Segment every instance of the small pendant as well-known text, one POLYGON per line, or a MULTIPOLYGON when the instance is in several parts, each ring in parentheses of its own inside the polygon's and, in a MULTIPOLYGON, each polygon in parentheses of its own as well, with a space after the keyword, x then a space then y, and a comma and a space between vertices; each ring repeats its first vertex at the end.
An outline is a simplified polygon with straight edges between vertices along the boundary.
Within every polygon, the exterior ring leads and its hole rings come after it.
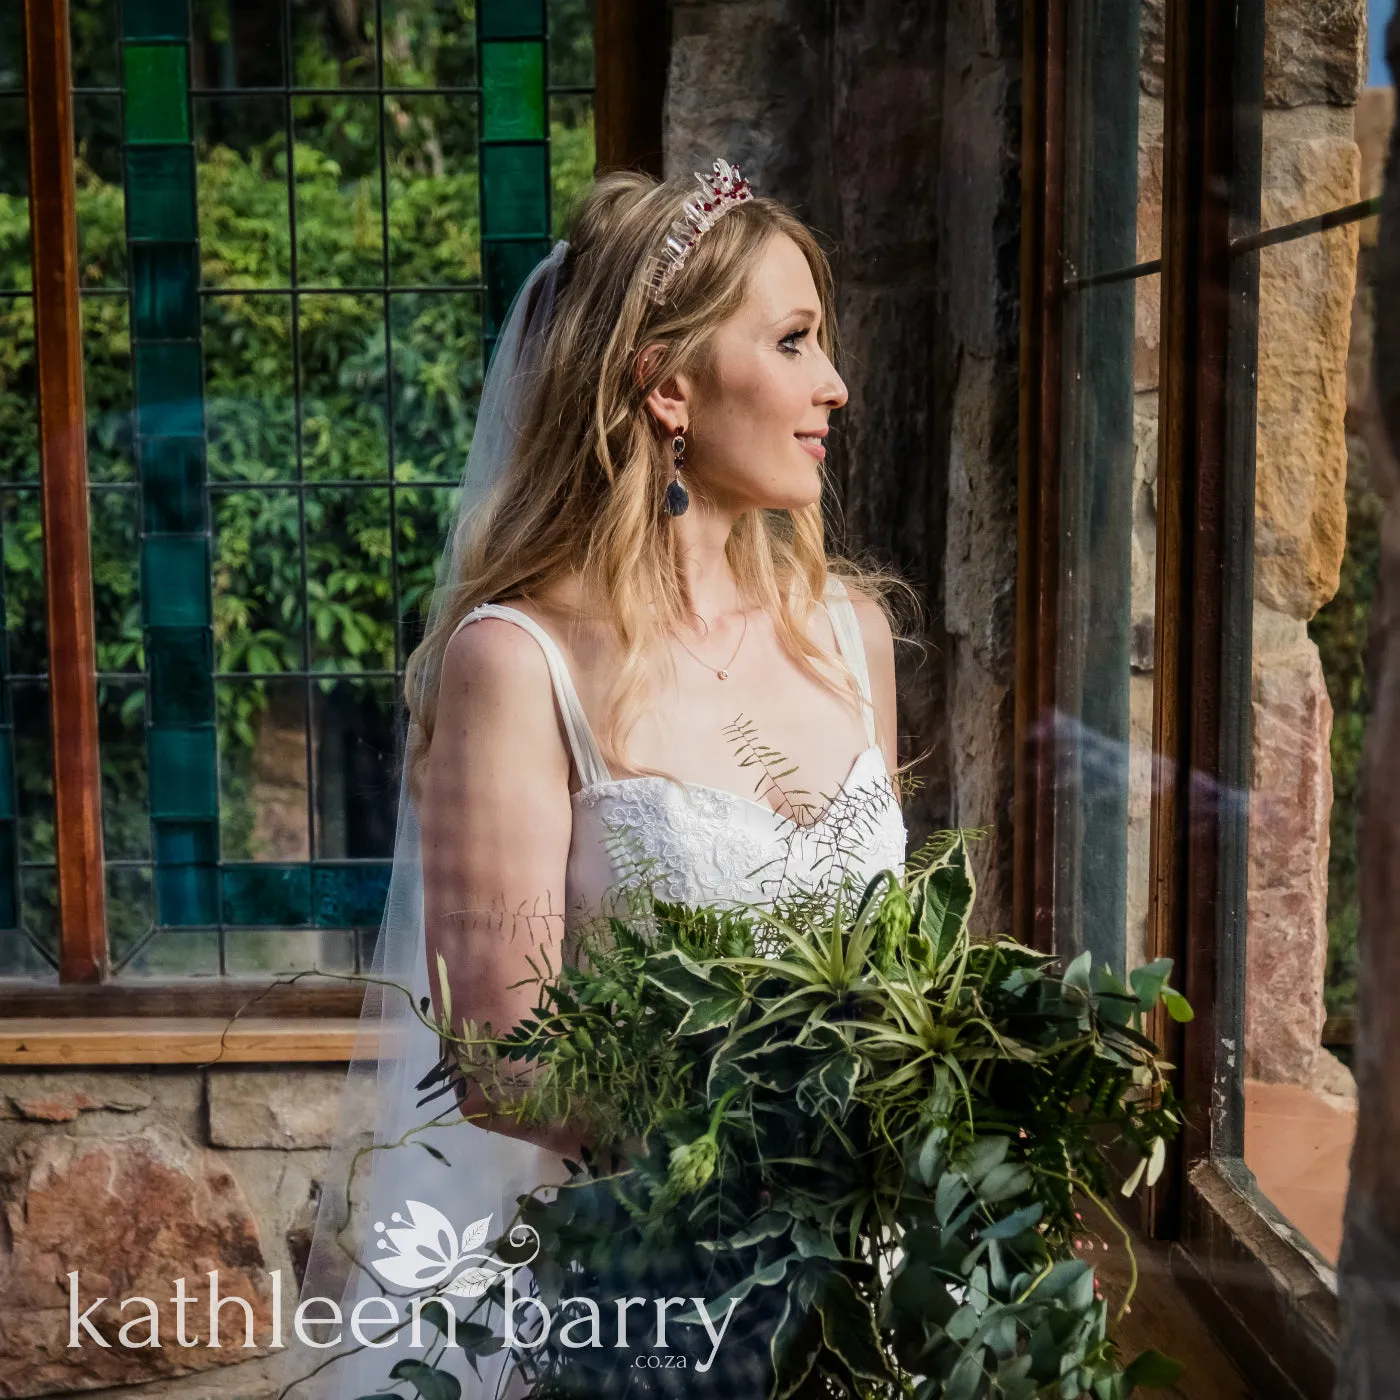
POLYGON ((721 680, 726 680, 729 674, 727 670, 723 669, 717 671, 717 677, 721 680))

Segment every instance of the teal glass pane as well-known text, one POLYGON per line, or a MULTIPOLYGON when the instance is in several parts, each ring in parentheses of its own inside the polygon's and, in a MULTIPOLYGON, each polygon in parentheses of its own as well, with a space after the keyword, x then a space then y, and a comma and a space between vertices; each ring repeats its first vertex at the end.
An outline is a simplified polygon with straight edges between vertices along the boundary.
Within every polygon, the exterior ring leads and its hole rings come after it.
POLYGON ((213 823, 217 813, 215 729, 211 726, 206 728, 176 729, 151 728, 148 732, 148 746, 152 815, 157 819, 205 819, 213 823))
POLYGON ((329 928, 375 926, 380 925, 387 894, 392 865, 386 864, 334 867, 319 867, 314 870, 314 892, 315 922, 320 926, 329 928))
POLYGON ((146 536, 142 542, 142 590, 145 620, 148 627, 206 627, 210 624, 209 601, 209 556, 207 539, 202 536, 146 536))
POLYGON ((120 97, 77 94, 73 98, 76 216, 78 236, 80 281, 83 287, 124 288, 127 284, 126 230, 121 101, 120 97))
POLYGON ((250 865, 226 867, 222 870, 223 920, 225 924, 247 927, 275 927, 310 923, 310 872, 307 866, 250 865))
MULTIPOLYGON (((215 866, 218 860, 218 832, 216 824, 209 820, 197 821, 159 821, 155 823, 155 854, 157 863, 163 866, 215 866)), ((218 922, 213 917, 195 922, 218 922)))
POLYGON ((143 675, 117 681, 103 679, 98 684, 98 717, 102 775, 103 851, 110 860, 150 860, 151 852, 145 723, 146 715, 146 679, 143 675))
POLYGON ((160 726, 204 723, 214 719, 214 701, 212 631, 207 628, 173 628, 153 627, 145 633, 150 683, 150 711, 152 724, 160 726))
POLYGON ((549 231, 547 200, 549 178, 547 146, 542 143, 516 146, 483 146, 481 151, 482 171, 482 226, 486 237, 532 235, 547 239, 549 231))
POLYGON ((194 823, 162 823, 156 823, 156 843, 158 862, 155 871, 155 880, 158 921, 163 925, 184 926, 217 924, 219 916, 218 868, 214 861, 190 861, 160 860, 161 851, 209 850, 217 843, 217 828, 212 822, 194 823))
POLYGON ((446 286, 480 282, 481 273, 479 215, 478 108, 475 96, 395 98, 395 120, 386 129, 390 206, 389 280, 397 285, 446 286))
POLYGON ((544 48, 539 42, 497 42, 482 45, 483 138, 489 140, 536 140, 545 137, 544 48))
POLYGON ((188 0, 122 0, 123 30, 126 39, 185 39, 189 32, 188 19, 189 15, 188 0))
POLYGON ((509 38, 542 37, 545 32, 545 0, 479 0, 478 11, 481 38, 509 38))
POLYGON ((144 665, 140 619, 138 528, 139 502, 135 486, 114 490, 93 490, 90 494, 90 540, 97 671, 140 673, 144 665))
POLYGON ((537 262, 549 253, 550 245, 547 240, 525 240, 487 243, 484 250, 488 295, 485 333, 493 341, 500 330, 513 297, 537 262))
POLYGON ((296 490, 283 489, 263 491, 219 491, 212 494, 215 535, 213 584, 217 606, 234 621, 220 631, 215 661, 219 672, 287 672, 304 668, 300 507, 296 490))
POLYGON ((197 532, 205 529, 204 442, 198 437, 170 438, 144 437, 139 442, 143 528, 148 534, 197 532))
POLYGON ((137 431, 144 436, 201 436, 203 432, 202 369, 198 341, 176 343, 138 344, 135 350, 137 431))
POLYGON ((172 143, 189 139, 187 51, 183 45, 149 45, 127 44, 124 49, 126 140, 135 143, 172 143))
POLYGON ((138 339, 194 339, 200 334, 198 246, 193 243, 141 243, 132 246, 131 257, 133 332, 138 339))
POLYGON ((131 239, 159 239, 171 241, 187 241, 196 238, 193 151, 189 145, 173 146, 134 146, 127 151, 127 180, 128 226, 131 239))
POLYGON ((220 741, 220 842, 223 861, 291 862, 308 860, 310 853, 307 744, 307 689, 303 679, 234 680, 224 677, 217 682, 217 706, 220 741))

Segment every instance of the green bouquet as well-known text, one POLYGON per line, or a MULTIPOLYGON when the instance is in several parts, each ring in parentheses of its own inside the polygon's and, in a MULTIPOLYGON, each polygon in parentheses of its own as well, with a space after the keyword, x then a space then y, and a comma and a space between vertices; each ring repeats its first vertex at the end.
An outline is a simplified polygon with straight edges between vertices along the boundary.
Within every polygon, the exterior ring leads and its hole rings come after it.
MULTIPOLYGON (((908 859, 906 871, 741 909, 687 908, 650 896, 587 936, 564 968, 542 970, 537 1013, 502 1037, 467 1023, 453 1036, 447 998, 441 1032, 452 1047, 436 1074, 446 1083, 476 1082, 496 1111, 528 1125, 567 1121, 592 1145, 566 1184, 522 1198, 517 1221, 495 1246, 502 1272, 475 1287, 481 1318, 510 1301, 526 1261, 537 1326, 509 1338, 515 1383, 537 1400, 606 1396, 769 1397, 1120 1400, 1138 1387, 1172 1384, 1181 1368, 1153 1351, 1122 1363, 1093 1265, 1080 1256, 1086 1201, 1124 1235, 1107 1204, 1128 1161, 1124 1195, 1158 1176, 1179 1120, 1169 1079, 1142 1022, 1160 1000, 1177 1020, 1191 1016, 1162 961, 1134 970, 1128 986, 1085 953, 1059 972, 1051 958, 1008 940, 978 941, 968 931, 975 890, 965 833, 941 834, 908 859), (632 1300, 639 1322, 659 1298, 658 1342, 599 1340, 599 1324, 632 1300)), ((426 1359, 394 1367, 427 1400, 454 1400, 460 1386, 426 1359)), ((478 1357, 502 1350, 496 1329, 468 1318, 455 1340, 478 1357)))

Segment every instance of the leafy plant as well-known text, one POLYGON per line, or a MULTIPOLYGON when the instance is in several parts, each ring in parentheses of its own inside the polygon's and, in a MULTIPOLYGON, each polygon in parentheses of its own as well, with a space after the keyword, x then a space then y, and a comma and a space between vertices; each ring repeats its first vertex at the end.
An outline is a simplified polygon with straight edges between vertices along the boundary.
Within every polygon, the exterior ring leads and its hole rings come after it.
MULTIPOLYGON (((437 1029, 454 1048, 422 1083, 432 1098, 473 1082, 497 1112, 534 1126, 566 1120, 594 1145, 564 1187, 524 1198, 515 1227, 494 1246, 504 1266, 531 1240, 530 1285, 544 1306, 609 1313, 620 1297, 692 1299, 667 1342, 689 1364, 645 1371, 607 1346, 581 1347, 543 1331, 520 1341, 509 1358, 536 1400, 608 1394, 1031 1400, 1122 1400, 1138 1386, 1170 1384, 1181 1368, 1155 1352, 1121 1363, 1092 1263, 1078 1255, 1081 1204, 1091 1202, 1116 1230, 1110 1152, 1138 1160, 1123 1192, 1156 1178, 1179 1122, 1168 1077, 1141 1025, 1159 1001, 1178 1019, 1191 1015, 1162 961, 1135 971, 1128 986, 1084 954, 1059 973, 1051 959, 1008 940, 974 941, 967 930, 975 890, 965 834, 937 836, 911 857, 903 878, 884 870, 860 890, 844 877, 822 892, 788 891, 767 905, 724 910, 667 904, 642 885, 632 916, 599 921, 562 969, 542 969, 537 1012, 502 1036, 464 1020, 454 1036, 442 962, 444 1017, 437 1029), (717 1354, 698 1307, 735 1321, 717 1354)), ((516 1277, 505 1267, 460 1293, 479 1297, 463 1346, 478 1359, 502 1348, 487 1320, 516 1277)), ((396 1373, 428 1397, 421 1371, 396 1373)))

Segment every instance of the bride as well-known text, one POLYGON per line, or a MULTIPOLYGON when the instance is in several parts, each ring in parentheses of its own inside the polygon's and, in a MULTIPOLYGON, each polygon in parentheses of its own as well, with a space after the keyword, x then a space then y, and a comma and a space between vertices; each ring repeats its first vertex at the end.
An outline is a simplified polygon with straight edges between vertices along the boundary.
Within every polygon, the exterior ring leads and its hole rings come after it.
MULTIPOLYGON (((409 734, 394 875, 361 1034, 301 1298, 359 1304, 366 1334, 384 1323, 386 1260, 413 1256, 419 1286, 459 1266, 457 1234, 489 1217, 493 1236, 509 1223, 518 1194, 567 1175, 559 1158, 578 1149, 566 1123, 531 1135, 468 1096, 402 1147, 396 1143, 428 1114, 415 1091, 433 1058, 431 1021, 510 1028, 533 1012, 539 970, 568 958, 571 934, 613 907, 638 853, 662 897, 692 903, 761 903, 787 880, 813 885, 834 856, 858 877, 904 863, 906 836, 894 785, 897 727, 893 639, 885 599, 898 581, 828 556, 823 525, 825 438, 848 393, 834 365, 831 269, 813 234, 781 203, 755 195, 737 169, 717 160, 698 188, 627 172, 600 177, 574 215, 568 235, 525 281, 494 351, 454 531, 427 633, 408 663, 409 734), (374 1097, 373 1152, 348 1191, 349 1147, 371 1140, 353 1114, 374 1097), (345 1281, 343 1223, 358 1217, 358 1269, 345 1281)), ((369 1342, 338 1394, 381 1392, 398 1351, 369 1342)), ((459 1368, 467 1393, 495 1394, 500 1378, 459 1368)))

